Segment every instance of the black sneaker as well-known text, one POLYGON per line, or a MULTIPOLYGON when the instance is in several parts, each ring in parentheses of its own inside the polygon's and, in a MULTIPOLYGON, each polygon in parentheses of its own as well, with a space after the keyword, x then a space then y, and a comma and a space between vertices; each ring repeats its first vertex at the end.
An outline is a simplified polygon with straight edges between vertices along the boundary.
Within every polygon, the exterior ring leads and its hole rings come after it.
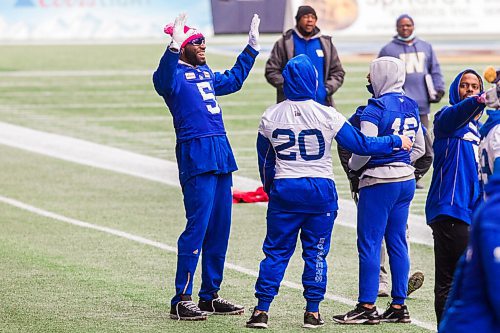
POLYGON ((263 329, 267 329, 268 325, 267 326, 268 319, 268 315, 266 312, 262 312, 258 314, 256 314, 257 309, 254 309, 254 310, 251 317, 250 318, 246 323, 246 327, 249 328, 263 329))
POLYGON ((321 317, 319 313, 318 314, 318 318, 315 317, 312 313, 308 312, 307 312, 305 313, 304 314, 304 325, 301 327, 305 328, 309 328, 312 329, 320 327, 324 325, 324 321, 321 317))
POLYGON ((391 304, 387 304, 389 305, 386 311, 381 315, 380 319, 382 322, 399 323, 411 323, 411 321, 408 309, 406 305, 402 305, 400 309, 398 309, 394 308, 391 304))
POLYGON ((425 278, 423 272, 419 271, 415 271, 410 277, 408 283, 408 287, 407 296, 408 296, 415 291, 419 289, 423 285, 424 279, 425 278))
POLYGON ((343 324, 365 324, 374 325, 380 323, 380 318, 376 309, 376 307, 369 309, 358 303, 355 309, 350 311, 344 315, 339 315, 333 316, 333 320, 338 323, 343 324))
POLYGON ((170 314, 170 319, 183 320, 190 320, 195 321, 202 320, 206 320, 209 315, 205 312, 201 311, 197 305, 193 301, 189 300, 187 301, 181 301, 171 307, 170 314))
POLYGON ((202 311, 207 312, 211 314, 228 315, 239 315, 244 313, 244 307, 240 305, 233 304, 230 302, 220 297, 215 292, 213 300, 207 301, 199 300, 198 306, 202 311))

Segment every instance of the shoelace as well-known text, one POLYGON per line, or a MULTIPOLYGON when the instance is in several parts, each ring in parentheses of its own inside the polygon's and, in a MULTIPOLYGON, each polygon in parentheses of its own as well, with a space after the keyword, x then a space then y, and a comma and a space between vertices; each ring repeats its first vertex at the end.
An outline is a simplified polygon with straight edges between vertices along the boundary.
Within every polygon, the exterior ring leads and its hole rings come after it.
POLYGON ((215 299, 214 299, 211 301, 212 311, 215 312, 214 302, 219 302, 217 303, 228 305, 232 305, 231 303, 224 299, 220 297, 219 297, 215 299))
POLYGON ((200 312, 200 310, 198 306, 192 301, 181 301, 176 304, 176 307, 177 319, 179 322, 180 318, 179 312, 178 308, 181 303, 188 309, 195 312, 200 312))

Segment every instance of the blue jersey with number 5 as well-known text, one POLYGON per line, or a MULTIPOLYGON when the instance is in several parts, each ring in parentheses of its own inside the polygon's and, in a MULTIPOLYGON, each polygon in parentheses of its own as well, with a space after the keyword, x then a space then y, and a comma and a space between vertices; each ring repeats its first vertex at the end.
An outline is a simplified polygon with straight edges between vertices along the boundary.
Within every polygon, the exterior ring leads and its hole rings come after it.
POLYGON ((257 52, 248 46, 239 56, 234 67, 223 73, 213 72, 206 64, 194 67, 179 60, 180 54, 167 49, 161 60, 158 68, 153 77, 154 86, 159 95, 163 97, 173 117, 174 126, 178 142, 184 141, 195 138, 226 134, 223 122, 221 109, 215 96, 226 95, 238 91, 242 86, 254 63, 257 52))
POLYGON ((218 174, 230 173, 238 169, 225 132, 221 109, 215 97, 228 94, 238 91, 241 88, 253 65, 258 52, 247 46, 237 59, 234 67, 222 73, 214 72, 206 65, 194 67, 179 60, 180 53, 167 49, 161 59, 158 67, 153 76, 154 87, 158 94, 163 97, 172 115, 177 139, 176 154, 181 185, 191 177, 204 173, 211 172, 218 174))
MULTIPOLYGON (((395 135, 405 135, 414 141, 416 133, 420 126, 420 122, 417 103, 410 98, 400 93, 388 93, 376 99, 370 99, 361 116, 361 122, 366 121, 372 123, 378 127, 378 136, 395 135)), ((388 155, 374 156, 369 160, 366 167, 371 168, 391 163, 400 162, 410 165, 410 152, 403 150, 397 150, 388 155)))

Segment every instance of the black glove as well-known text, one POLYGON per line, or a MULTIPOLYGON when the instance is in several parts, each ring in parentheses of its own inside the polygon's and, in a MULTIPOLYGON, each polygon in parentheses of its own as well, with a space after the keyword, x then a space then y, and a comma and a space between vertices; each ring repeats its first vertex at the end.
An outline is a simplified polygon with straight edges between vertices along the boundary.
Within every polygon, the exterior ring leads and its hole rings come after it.
POLYGON ((430 103, 439 103, 443 96, 444 96, 445 92, 442 90, 438 90, 436 93, 436 97, 429 100, 430 103))
POLYGON ((349 170, 348 174, 348 178, 350 183, 350 188, 352 193, 359 193, 359 181, 360 173, 352 170, 349 170))

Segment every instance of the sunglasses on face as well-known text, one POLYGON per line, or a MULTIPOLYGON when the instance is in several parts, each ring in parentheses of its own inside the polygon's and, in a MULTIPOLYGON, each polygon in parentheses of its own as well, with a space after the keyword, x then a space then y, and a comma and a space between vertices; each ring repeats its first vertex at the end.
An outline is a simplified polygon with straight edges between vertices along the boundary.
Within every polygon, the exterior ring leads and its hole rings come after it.
POLYGON ((194 46, 199 46, 205 44, 205 38, 203 37, 201 37, 190 41, 189 44, 193 45, 194 46))

